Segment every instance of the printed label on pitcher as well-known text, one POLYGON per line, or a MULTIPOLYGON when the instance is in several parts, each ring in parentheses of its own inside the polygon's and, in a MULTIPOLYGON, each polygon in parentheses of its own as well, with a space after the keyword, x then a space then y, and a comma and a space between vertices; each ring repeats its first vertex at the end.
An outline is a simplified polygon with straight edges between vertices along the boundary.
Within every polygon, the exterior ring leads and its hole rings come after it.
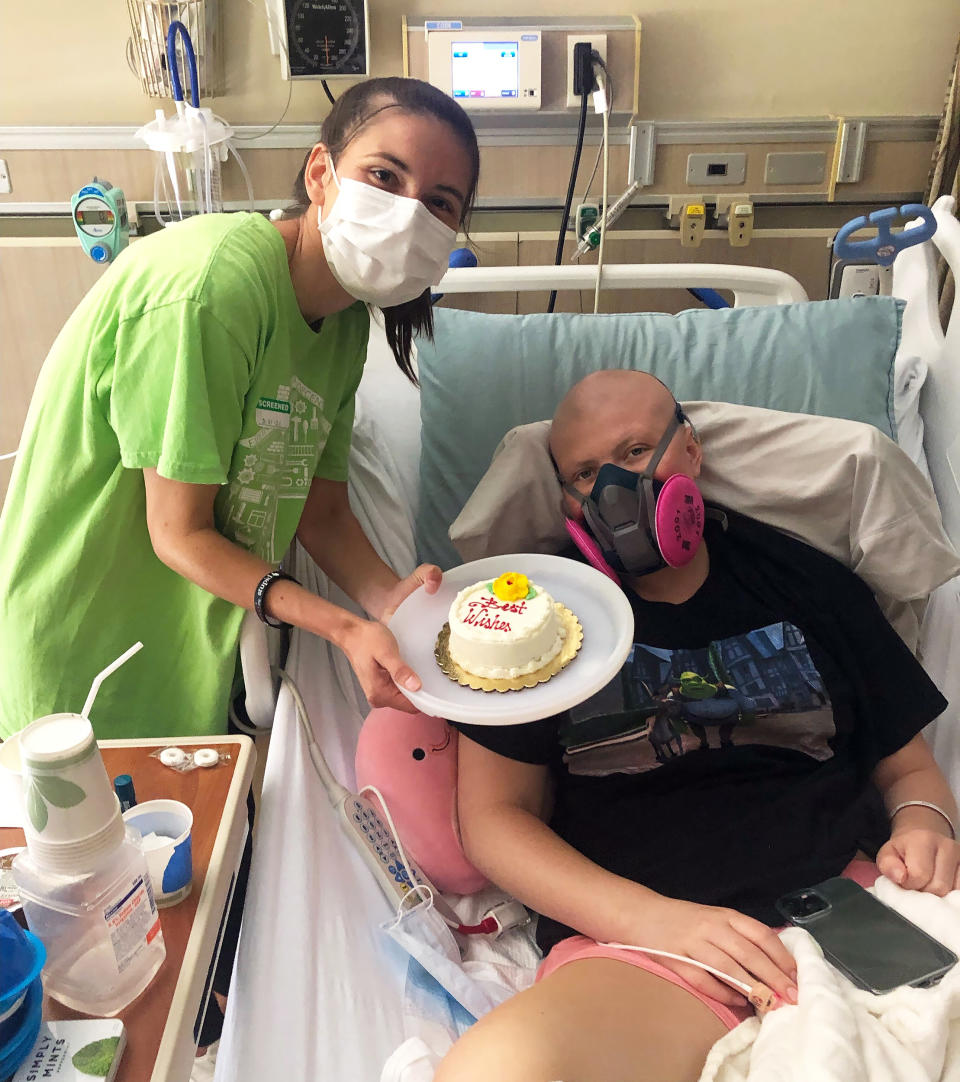
POLYGON ((116 959, 118 972, 122 973, 145 947, 152 942, 160 932, 160 921, 149 888, 143 877, 137 877, 128 892, 115 903, 104 910, 104 918, 109 929, 111 942, 116 959))

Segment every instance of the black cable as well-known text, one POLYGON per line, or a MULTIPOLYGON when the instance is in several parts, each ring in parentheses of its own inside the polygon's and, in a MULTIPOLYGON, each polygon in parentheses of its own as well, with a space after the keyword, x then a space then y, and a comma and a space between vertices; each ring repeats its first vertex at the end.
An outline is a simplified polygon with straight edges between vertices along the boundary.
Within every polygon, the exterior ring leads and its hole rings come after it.
MULTIPOLYGON (((559 266, 561 262, 565 237, 583 145, 589 94, 588 90, 584 89, 581 94, 581 98, 577 138, 568 186, 559 229, 558 241, 555 258, 554 266, 559 266)), ((547 309, 547 313, 553 313, 556 301, 557 291, 553 290, 550 295, 547 309)))
POLYGON ((325 79, 321 79, 321 85, 328 99, 331 104, 335 104, 336 100, 331 91, 325 79))

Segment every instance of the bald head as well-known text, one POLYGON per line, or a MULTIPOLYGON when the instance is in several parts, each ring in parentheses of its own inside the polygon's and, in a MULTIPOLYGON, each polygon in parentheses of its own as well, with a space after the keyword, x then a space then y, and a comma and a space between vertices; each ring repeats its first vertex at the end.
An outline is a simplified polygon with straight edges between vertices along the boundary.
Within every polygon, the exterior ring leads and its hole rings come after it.
POLYGON ((558 464, 561 457, 566 458, 586 434, 585 430, 601 430, 620 417, 635 421, 647 419, 655 423, 662 420, 661 432, 674 412, 675 401, 671 392, 660 380, 646 372, 616 369, 593 372, 573 386, 560 403, 553 417, 550 438, 550 450, 558 464))
MULTIPOLYGON (((642 470, 671 421, 676 405, 673 395, 663 383, 649 373, 617 369, 599 371, 586 377, 571 388, 556 410, 551 427, 549 447, 563 480, 584 492, 590 492, 597 469, 605 462, 611 462, 629 469, 642 470)), ((699 446, 689 429, 684 427, 675 437, 662 461, 670 473, 683 472, 695 477, 699 469, 699 446), (685 451, 689 451, 684 462, 678 457, 685 451)))

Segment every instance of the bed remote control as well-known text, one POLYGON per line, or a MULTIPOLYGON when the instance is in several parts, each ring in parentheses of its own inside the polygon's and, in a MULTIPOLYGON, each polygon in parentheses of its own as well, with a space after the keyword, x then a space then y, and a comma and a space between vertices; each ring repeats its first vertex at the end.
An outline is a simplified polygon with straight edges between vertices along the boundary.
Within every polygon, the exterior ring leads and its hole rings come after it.
POLYGON ((419 867, 410 860, 408 868, 401 857, 396 842, 376 806, 364 796, 349 793, 336 804, 343 828, 372 870, 393 909, 412 891, 414 883, 429 887, 433 894, 434 905, 443 916, 459 925, 459 920, 419 867))

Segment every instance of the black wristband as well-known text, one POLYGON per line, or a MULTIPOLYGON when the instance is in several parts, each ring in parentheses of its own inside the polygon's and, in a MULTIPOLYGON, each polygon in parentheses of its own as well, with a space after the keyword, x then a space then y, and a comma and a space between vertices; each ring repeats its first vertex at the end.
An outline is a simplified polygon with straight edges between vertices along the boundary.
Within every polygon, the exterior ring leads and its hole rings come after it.
POLYGON ((266 596, 271 587, 279 580, 287 580, 299 584, 291 575, 279 570, 274 570, 265 575, 257 585, 254 595, 254 610, 258 618, 268 626, 280 629, 285 628, 291 628, 291 624, 285 621, 274 619, 267 614, 264 608, 266 596))

